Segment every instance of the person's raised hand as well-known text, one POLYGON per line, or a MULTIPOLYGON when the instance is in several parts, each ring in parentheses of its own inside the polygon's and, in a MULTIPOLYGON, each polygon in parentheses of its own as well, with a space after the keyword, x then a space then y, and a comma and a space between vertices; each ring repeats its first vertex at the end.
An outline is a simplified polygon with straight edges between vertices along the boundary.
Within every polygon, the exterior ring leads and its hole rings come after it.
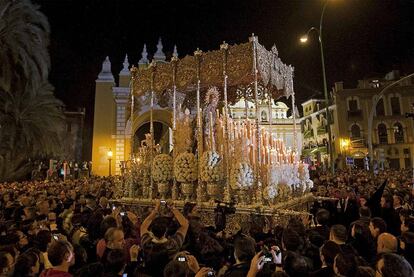
POLYGON ((282 264, 282 254, 280 248, 277 246, 273 246, 272 245, 270 253, 271 252, 272 253, 273 261, 276 265, 278 265, 282 264))
POLYGON ((140 250, 140 246, 135 244, 131 246, 129 250, 130 256, 131 261, 138 261, 138 255, 140 250))
POLYGON ((192 272, 197 273, 200 269, 197 259, 192 255, 187 255, 186 258, 188 267, 189 267, 192 272))
POLYGON ((264 256, 262 252, 262 250, 255 255, 251 261, 250 268, 247 276, 250 277, 256 276, 258 272, 262 270, 265 263, 264 260, 264 256))

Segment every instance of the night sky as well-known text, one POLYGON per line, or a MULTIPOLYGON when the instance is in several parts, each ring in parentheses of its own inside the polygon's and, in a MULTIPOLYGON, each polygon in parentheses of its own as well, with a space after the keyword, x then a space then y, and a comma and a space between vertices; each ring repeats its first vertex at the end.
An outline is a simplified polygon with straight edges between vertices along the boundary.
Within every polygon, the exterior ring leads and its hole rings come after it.
MULTIPOLYGON (((319 51, 316 34, 311 36, 307 46, 299 45, 298 38, 312 26, 318 27, 323 0, 191 0, 187 1, 157 0, 87 0, 79 1, 57 0, 33 0, 48 18, 51 26, 51 39, 50 52, 52 64, 50 80, 55 87, 55 94, 70 108, 85 107, 87 112, 86 124, 88 128, 86 136, 90 138, 93 118, 95 80, 100 70, 105 56, 110 55, 114 75, 118 74, 121 69, 124 56, 127 52, 131 64, 137 64, 145 42, 151 55, 155 52, 158 37, 162 37, 165 53, 170 57, 174 44, 177 44, 180 57, 192 53, 198 47, 203 50, 216 50, 224 39, 229 44, 247 42, 252 32, 258 35, 260 43, 265 45, 269 49, 275 43, 282 61, 295 67, 294 85, 298 103, 312 97, 322 97, 322 83, 319 51)), ((358 79, 366 77, 381 76, 394 69, 400 70, 402 74, 414 72, 414 0, 330 0, 325 16, 323 35, 324 41, 328 84, 331 88, 335 81, 344 81, 345 87, 354 87, 358 79)))

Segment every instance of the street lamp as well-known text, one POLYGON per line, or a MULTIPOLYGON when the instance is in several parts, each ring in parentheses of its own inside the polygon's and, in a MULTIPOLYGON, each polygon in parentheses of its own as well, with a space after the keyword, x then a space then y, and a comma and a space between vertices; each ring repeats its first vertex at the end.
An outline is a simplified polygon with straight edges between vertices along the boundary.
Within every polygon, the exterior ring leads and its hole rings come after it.
POLYGON ((109 176, 111 176, 111 165, 113 153, 111 149, 111 147, 107 153, 109 164, 109 176))
POLYGON ((331 170, 333 174, 335 170, 334 168, 332 140, 331 127, 330 128, 331 123, 329 109, 329 101, 327 87, 327 82, 326 77, 325 66, 323 46, 322 32, 323 28, 323 24, 324 14, 329 1, 330 0, 326 0, 322 10, 321 16, 320 18, 319 29, 313 27, 309 29, 305 36, 300 37, 300 42, 303 44, 307 43, 310 32, 315 31, 317 32, 320 46, 321 63, 322 69, 323 80, 324 90, 324 96, 326 105, 325 110, 326 108, 326 113, 328 125, 328 149, 330 156, 331 170))

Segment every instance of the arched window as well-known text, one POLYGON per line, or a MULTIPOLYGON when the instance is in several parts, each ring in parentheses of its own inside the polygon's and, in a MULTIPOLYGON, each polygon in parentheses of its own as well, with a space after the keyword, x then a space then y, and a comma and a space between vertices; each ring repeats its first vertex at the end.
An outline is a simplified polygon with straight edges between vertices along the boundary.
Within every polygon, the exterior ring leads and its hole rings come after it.
POLYGON ((268 121, 267 116, 267 115, 266 111, 262 111, 261 113, 261 117, 262 121, 268 121))
POLYGON ((351 138, 360 138, 361 136, 361 132, 360 128, 357 124, 353 124, 351 127, 351 138))
POLYGON ((392 115, 401 115, 401 111, 399 97, 397 96, 392 96, 390 99, 392 115))
POLYGON ((378 125, 378 133, 379 143, 382 144, 388 144, 387 128, 385 124, 382 123, 378 125))
POLYGON ((394 131, 395 144, 396 143, 404 143, 404 131, 402 125, 398 122, 396 123, 395 123, 393 127, 394 131))
POLYGON ((385 116, 384 102, 382 98, 378 101, 376 108, 376 115, 379 116, 385 116))

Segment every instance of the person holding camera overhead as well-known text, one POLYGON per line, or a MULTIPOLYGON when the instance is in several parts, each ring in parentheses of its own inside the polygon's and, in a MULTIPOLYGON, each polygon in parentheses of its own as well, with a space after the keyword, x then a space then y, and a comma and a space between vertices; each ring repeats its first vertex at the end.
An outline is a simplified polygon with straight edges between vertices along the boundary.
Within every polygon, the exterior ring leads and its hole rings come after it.
POLYGON ((140 227, 141 241, 141 245, 144 252, 144 258, 146 266, 150 272, 145 272, 152 276, 162 276, 164 268, 171 258, 179 251, 182 246, 189 227, 189 222, 179 210, 169 203, 162 201, 162 204, 171 211, 180 226, 172 236, 167 236, 167 228, 169 224, 168 218, 159 216, 161 208, 161 201, 156 199, 155 207, 143 222, 140 227))

